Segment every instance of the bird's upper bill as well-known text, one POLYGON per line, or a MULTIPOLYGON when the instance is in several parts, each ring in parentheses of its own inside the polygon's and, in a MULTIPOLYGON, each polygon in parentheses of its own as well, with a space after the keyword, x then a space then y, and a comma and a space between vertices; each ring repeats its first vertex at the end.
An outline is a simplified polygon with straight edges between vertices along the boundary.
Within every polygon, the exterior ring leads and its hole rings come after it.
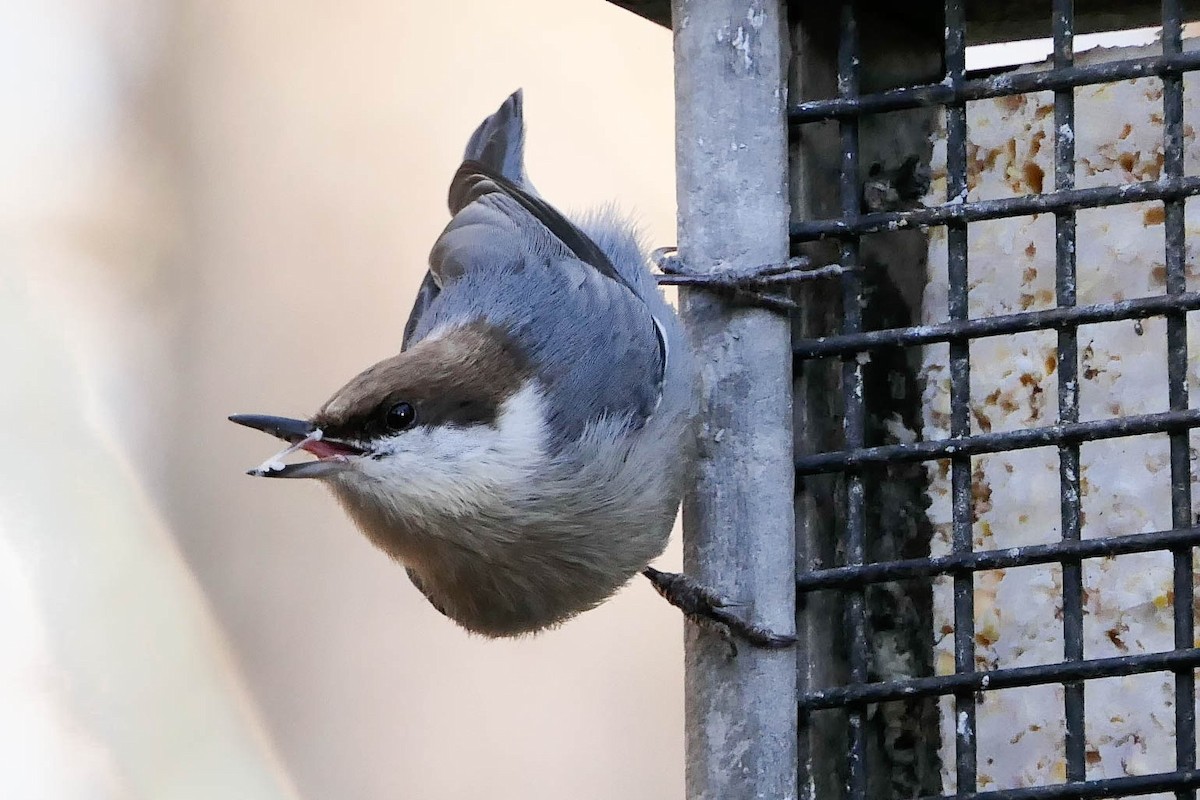
POLYGON ((248 470, 248 474, 261 477, 286 478, 315 478, 327 476, 344 469, 350 456, 362 455, 363 449, 350 443, 326 438, 320 428, 308 421, 274 416, 241 414, 228 417, 232 422, 265 432, 290 443, 288 446, 255 468, 248 470), (317 457, 316 461, 287 464, 282 460, 301 449, 317 457))

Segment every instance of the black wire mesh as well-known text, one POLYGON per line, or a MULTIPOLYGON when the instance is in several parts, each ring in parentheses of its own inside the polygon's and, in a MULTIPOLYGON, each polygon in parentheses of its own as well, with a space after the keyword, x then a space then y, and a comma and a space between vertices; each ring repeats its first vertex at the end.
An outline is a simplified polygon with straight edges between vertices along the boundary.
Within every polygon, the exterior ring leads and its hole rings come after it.
POLYGON ((1162 55, 1081 66, 1074 65, 1073 0, 1052 0, 1053 66, 1044 71, 973 78, 966 71, 966 3, 962 0, 945 2, 944 81, 860 95, 860 35, 855 1, 842 2, 837 57, 837 97, 799 102, 788 110, 793 126, 836 120, 841 153, 838 217, 793 222, 793 244, 836 238, 843 266, 841 332, 794 342, 796 369, 813 359, 840 358, 844 449, 797 456, 798 478, 828 472, 842 476, 843 564, 800 573, 797 584, 800 596, 837 589, 845 598, 847 680, 844 685, 808 690, 799 699, 802 720, 822 709, 842 709, 847 716, 846 796, 855 800, 873 795, 867 726, 873 704, 919 697, 954 697, 954 763, 945 769, 956 777, 956 798, 1094 798, 1174 791, 1177 798, 1194 798, 1197 786, 1194 670, 1200 666, 1193 616, 1193 547, 1200 545, 1200 529, 1192 518, 1189 430, 1200 426, 1200 411, 1187 406, 1187 311, 1200 309, 1200 293, 1186 291, 1184 199, 1200 193, 1200 178, 1184 176, 1183 72, 1200 69, 1200 52, 1183 53, 1180 0, 1162 0, 1162 55), (1163 81, 1163 170, 1159 180, 1116 186, 1075 188, 1075 87, 1155 75, 1163 81), (1082 567, 1085 558, 1168 551, 1172 558, 1174 649, 1169 652, 1087 659, 1084 652, 1084 589, 1082 567), (1085 681, 1162 671, 1174 672, 1175 770, 1155 774, 1087 780, 1085 681), (1014 198, 967 201, 968 161, 967 102, 1049 90, 1054 91, 1054 190, 1014 198), (1066 783, 978 792, 977 709, 979 692, 1052 684, 1064 686, 1066 783), (1154 433, 1169 435, 1172 529, 1102 538, 1082 538, 1080 443, 1154 433), (981 571, 1048 564, 1061 565, 1063 650, 1061 662, 976 671, 975 574, 981 571), (1092 305, 1076 305, 1077 210, 1159 200, 1165 212, 1166 295, 1092 305), (1079 325, 1154 317, 1166 317, 1168 412, 1079 421, 1079 325), (1061 542, 978 552, 973 547, 972 456, 1043 446, 1058 448, 1061 542), (1052 214, 1055 222, 1055 309, 970 319, 968 312, 968 231, 973 222, 1039 213, 1052 214), (947 196, 945 204, 905 211, 863 211, 859 123, 870 114, 928 107, 945 109, 947 196), (876 232, 937 225, 947 227, 948 322, 866 331, 860 251, 862 237, 876 232), (1032 429, 972 434, 970 419, 971 341, 1029 331, 1055 331, 1058 372, 1057 423, 1032 429), (937 576, 952 578, 954 675, 870 681, 868 588, 883 583, 937 576), (867 447, 864 353, 947 342, 950 378, 950 438, 867 447), (951 490, 951 551, 948 555, 866 563, 869 517, 865 478, 873 468, 948 459, 951 490))

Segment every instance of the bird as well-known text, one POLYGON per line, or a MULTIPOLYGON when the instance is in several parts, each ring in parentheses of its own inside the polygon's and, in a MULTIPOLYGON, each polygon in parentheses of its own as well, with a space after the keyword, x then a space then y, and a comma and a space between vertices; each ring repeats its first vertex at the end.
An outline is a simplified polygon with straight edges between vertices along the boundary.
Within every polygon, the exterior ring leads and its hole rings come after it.
POLYGON ((448 191, 450 221, 435 242, 397 353, 369 367, 336 391, 308 420, 242 413, 228 419, 285 440, 289 446, 249 473, 261 477, 315 479, 325 484, 366 537, 405 568, 411 581, 436 609, 469 632, 495 638, 521 636, 552 628, 600 604, 640 572, 691 620, 718 631, 732 646, 733 635, 765 647, 784 647, 792 641, 741 618, 736 604, 685 576, 650 567, 666 546, 694 462, 698 401, 696 361, 681 322, 661 293, 635 226, 610 206, 569 219, 542 198, 526 175, 523 94, 518 89, 473 131, 448 191), (283 463, 300 450, 317 460, 283 463))

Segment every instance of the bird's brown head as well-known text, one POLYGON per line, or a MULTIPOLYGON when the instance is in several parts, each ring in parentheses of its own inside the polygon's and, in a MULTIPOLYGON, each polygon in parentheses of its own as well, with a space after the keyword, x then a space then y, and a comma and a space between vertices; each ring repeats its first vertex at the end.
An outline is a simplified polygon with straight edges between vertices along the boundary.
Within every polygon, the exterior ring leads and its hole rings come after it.
POLYGON ((280 437, 291 445, 250 473, 265 477, 332 479, 335 484, 376 483, 403 484, 408 495, 413 487, 433 481, 444 492, 446 483, 470 483, 474 470, 469 462, 508 461, 508 472, 538 455, 544 424, 539 392, 527 359, 504 329, 479 321, 426 337, 406 351, 372 365, 340 388, 308 421, 261 415, 234 415, 230 420, 280 437), (283 465, 283 459, 299 449, 316 456, 317 460, 283 465))

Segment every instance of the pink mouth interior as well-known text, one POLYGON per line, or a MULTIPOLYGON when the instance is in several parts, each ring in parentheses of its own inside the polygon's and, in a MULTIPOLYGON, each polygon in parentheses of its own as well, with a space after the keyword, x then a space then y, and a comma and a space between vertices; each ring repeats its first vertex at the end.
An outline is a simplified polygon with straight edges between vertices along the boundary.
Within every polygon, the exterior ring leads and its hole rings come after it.
POLYGON ((322 440, 313 440, 305 442, 302 446, 304 450, 314 455, 319 459, 332 458, 340 456, 352 455, 355 451, 350 448, 322 440))

